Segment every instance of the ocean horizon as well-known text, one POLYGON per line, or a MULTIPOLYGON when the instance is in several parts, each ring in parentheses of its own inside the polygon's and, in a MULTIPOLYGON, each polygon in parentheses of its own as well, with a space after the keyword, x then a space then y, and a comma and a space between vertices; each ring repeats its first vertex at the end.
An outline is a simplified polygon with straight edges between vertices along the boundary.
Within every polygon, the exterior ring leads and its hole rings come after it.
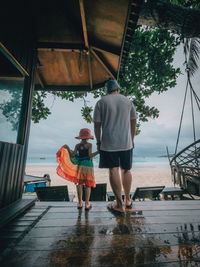
MULTIPOLYGON (((165 164, 169 165, 169 162, 168 157, 162 156, 139 156, 135 155, 133 158, 133 165, 134 163, 143 164, 162 164, 166 165, 165 164)), ((40 156, 28 156, 27 158, 26 165, 57 165, 56 157, 51 155, 42 155, 40 156)), ((97 167, 98 165, 99 160, 99 156, 96 156, 93 160, 94 166, 97 167)))

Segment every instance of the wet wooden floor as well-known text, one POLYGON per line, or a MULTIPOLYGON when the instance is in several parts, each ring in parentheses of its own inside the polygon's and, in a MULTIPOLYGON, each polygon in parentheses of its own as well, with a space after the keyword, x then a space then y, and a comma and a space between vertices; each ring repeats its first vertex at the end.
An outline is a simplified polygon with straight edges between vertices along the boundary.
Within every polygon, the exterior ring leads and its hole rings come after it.
POLYGON ((126 217, 119 217, 114 215, 107 210, 106 206, 109 202, 93 202, 93 208, 88 212, 84 210, 76 210, 76 203, 62 202, 39 202, 25 214, 9 224, 0 231, 0 241, 1 259, 0 266, 18 266, 22 267, 39 266, 200 266, 200 200, 195 200, 187 201, 184 200, 180 201, 164 201, 142 202, 135 202, 132 210, 126 212, 126 217))

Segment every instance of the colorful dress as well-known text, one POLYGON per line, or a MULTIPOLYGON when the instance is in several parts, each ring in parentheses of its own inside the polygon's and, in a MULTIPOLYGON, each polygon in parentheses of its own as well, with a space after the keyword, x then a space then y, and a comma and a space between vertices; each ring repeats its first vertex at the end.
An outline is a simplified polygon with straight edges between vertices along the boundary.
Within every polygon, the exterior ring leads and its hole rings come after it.
POLYGON ((63 145, 57 153, 57 161, 59 164, 56 170, 59 176, 76 184, 83 184, 90 187, 96 187, 94 176, 93 162, 91 158, 89 158, 88 154, 88 150, 78 150, 78 152, 76 156, 71 158, 67 148, 66 149, 63 145))

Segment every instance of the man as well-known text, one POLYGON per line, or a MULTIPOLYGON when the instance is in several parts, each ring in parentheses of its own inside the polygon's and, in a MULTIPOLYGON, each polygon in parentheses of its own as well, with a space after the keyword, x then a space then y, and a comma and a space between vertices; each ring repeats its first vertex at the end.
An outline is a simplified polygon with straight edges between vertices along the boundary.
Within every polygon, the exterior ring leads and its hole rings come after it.
POLYGON ((99 168, 109 168, 109 178, 111 186, 115 196, 116 201, 108 205, 108 209, 113 212, 124 215, 125 208, 132 208, 132 202, 130 198, 130 193, 132 180, 132 176, 130 170, 132 167, 132 151, 134 147, 134 139, 136 128, 136 112, 133 103, 126 97, 120 94, 120 87, 116 80, 108 80, 105 85, 107 91, 107 95, 103 97, 96 103, 93 117, 95 137, 96 137, 98 150, 100 151, 100 157, 99 168), (125 207, 124 207, 121 194, 122 190, 122 185, 125 193, 125 207), (120 178, 119 167, 121 170, 121 180, 120 178))

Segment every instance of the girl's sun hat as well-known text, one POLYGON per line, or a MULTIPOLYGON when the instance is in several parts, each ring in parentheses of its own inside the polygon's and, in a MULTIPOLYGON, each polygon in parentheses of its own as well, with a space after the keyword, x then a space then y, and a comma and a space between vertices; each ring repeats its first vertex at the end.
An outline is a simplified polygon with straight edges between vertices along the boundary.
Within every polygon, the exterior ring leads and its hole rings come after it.
POLYGON ((87 128, 84 128, 80 130, 79 134, 80 135, 74 138, 78 139, 93 139, 95 138, 91 135, 91 131, 87 128))

